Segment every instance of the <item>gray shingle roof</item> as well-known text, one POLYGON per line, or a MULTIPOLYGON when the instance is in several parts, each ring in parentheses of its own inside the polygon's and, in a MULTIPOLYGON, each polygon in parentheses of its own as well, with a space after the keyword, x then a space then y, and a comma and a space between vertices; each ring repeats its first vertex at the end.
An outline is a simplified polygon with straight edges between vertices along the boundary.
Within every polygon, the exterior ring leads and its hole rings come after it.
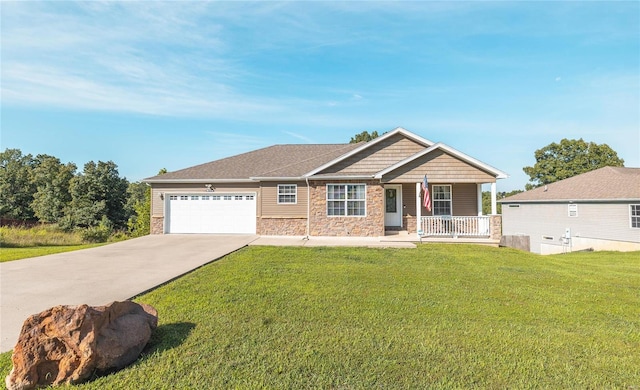
POLYGON ((253 177, 293 178, 300 177, 304 174, 345 154, 363 144, 300 144, 276 145, 206 163, 156 176, 150 177, 143 180, 150 182, 162 181, 215 180, 230 180, 234 179, 247 180, 253 177))
POLYGON ((585 200, 603 201, 610 200, 640 200, 640 168, 608 167, 598 169, 553 183, 540 187, 502 199, 501 203, 530 202, 576 201, 585 200))

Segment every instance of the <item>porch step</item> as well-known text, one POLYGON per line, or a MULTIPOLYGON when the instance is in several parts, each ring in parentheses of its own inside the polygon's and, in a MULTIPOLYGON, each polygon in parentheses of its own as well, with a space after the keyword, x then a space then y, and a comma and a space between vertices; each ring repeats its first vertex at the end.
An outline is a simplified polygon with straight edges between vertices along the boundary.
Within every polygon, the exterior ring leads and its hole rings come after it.
POLYGON ((452 237, 435 237, 424 237, 420 240, 415 240, 424 243, 458 243, 473 244, 486 245, 495 247, 499 247, 500 240, 498 240, 487 238, 460 237, 456 238, 452 237))
POLYGON ((386 230, 385 232, 385 236, 407 236, 409 235, 408 231, 404 230, 386 230))

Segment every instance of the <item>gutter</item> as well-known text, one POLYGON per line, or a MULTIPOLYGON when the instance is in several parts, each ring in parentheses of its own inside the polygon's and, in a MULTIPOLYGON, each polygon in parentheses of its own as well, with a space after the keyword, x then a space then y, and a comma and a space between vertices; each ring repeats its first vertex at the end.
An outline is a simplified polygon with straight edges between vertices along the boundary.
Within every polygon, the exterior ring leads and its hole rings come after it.
POLYGON ((360 175, 356 176, 306 176, 307 181, 308 180, 369 180, 374 179, 374 175, 360 175))
POLYGON ((560 203, 564 204, 569 203, 619 203, 640 202, 640 198, 618 198, 614 199, 549 199, 527 200, 508 200, 502 199, 497 202, 504 204, 511 204, 528 203, 532 204, 537 203, 560 203))
POLYGON ((200 183, 254 183, 257 181, 250 178, 251 179, 149 179, 145 179, 141 181, 145 183, 160 184, 167 184, 200 183))

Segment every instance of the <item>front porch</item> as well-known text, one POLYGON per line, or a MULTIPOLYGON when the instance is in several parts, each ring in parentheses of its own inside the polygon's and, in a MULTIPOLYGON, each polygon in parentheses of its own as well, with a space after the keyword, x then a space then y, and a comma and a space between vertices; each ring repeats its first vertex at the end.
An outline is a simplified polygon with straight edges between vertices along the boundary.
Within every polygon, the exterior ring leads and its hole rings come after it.
POLYGON ((432 235, 418 234, 414 231, 411 232, 406 230, 386 230, 384 236, 380 237, 380 241, 389 243, 396 242, 444 243, 473 244, 495 246, 495 247, 499 246, 500 236, 494 237, 490 235, 472 235, 452 234, 453 232, 440 231, 432 235))
POLYGON ((501 228, 501 215, 481 216, 447 216, 426 216, 420 217, 420 224, 417 232, 419 237, 450 237, 457 238, 461 237, 472 238, 490 238, 499 239, 501 228))

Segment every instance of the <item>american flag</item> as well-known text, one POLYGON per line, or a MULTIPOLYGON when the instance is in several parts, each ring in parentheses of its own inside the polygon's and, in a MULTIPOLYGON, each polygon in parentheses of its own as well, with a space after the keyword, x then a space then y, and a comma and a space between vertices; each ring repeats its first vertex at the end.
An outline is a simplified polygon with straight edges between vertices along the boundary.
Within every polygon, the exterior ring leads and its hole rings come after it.
POLYGON ((424 178, 422 183, 423 199, 423 204, 427 211, 430 212, 431 210, 431 202, 427 178, 426 174, 425 173, 424 178))

